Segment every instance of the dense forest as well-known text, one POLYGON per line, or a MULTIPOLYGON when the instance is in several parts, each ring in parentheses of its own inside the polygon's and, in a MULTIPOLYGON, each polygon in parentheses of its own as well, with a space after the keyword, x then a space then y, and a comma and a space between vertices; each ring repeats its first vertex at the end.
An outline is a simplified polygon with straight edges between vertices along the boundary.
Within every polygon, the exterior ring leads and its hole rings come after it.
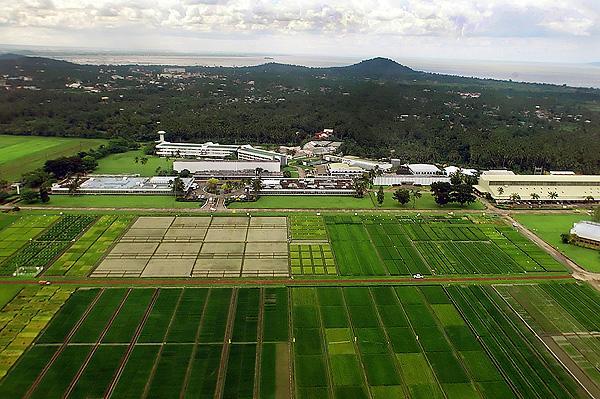
POLYGON ((449 163, 483 168, 506 167, 519 171, 531 171, 535 167, 549 169, 571 169, 584 173, 600 173, 600 90, 455 77, 414 71, 390 60, 378 58, 347 67, 313 68, 277 64, 232 68, 185 67, 185 73, 171 73, 160 66, 103 66, 81 65, 41 58, 6 55, 0 57, 0 107, 0 133, 86 137, 123 138, 144 141, 156 140, 156 130, 166 130, 170 141, 210 140, 225 143, 242 143, 296 145, 306 141, 323 128, 334 128, 336 137, 344 142, 343 153, 380 158, 393 157, 408 162, 449 163))

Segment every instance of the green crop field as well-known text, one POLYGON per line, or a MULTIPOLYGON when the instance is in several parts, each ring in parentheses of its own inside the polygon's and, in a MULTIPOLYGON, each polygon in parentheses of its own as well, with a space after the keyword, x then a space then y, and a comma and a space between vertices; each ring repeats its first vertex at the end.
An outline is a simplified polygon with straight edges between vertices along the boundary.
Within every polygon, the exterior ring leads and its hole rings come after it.
POLYGON ((53 137, 23 136, 0 135, 0 176, 5 179, 11 180, 18 179, 22 174, 43 166, 46 160, 72 155, 94 148, 106 143, 106 140, 53 137))
POLYGON ((590 216, 583 214, 529 214, 521 213, 514 215, 514 218, 549 244, 558 249, 572 260, 585 269, 594 272, 600 272, 600 251, 592 249, 580 247, 575 245, 562 243, 561 238, 561 234, 566 233, 568 234, 574 223, 585 220, 590 220, 590 216))
POLYGON ((425 218, 393 216, 361 216, 340 215, 324 217, 337 266, 341 275, 386 275, 433 274, 438 275, 461 274, 504 274, 534 272, 564 272, 565 268, 533 243, 509 226, 486 223, 475 224, 466 218, 452 217, 425 218))
POLYGON ((173 165, 173 161, 165 158, 149 155, 145 155, 142 150, 138 150, 117 154, 112 154, 98 161, 98 166, 94 173, 99 174, 138 174, 142 176, 155 176, 159 167, 164 170, 172 170, 173 165), (144 157, 148 158, 145 164, 139 160, 144 157), (135 161, 137 157, 138 162, 135 161))
MULTIPOLYGON (((64 304, 43 330, 39 326, 29 340, 34 343, 6 369, 8 373, 0 382, 0 397, 145 397, 374 398, 410 397, 415 398, 586 398, 584 391, 524 324, 520 324, 493 287, 421 286, 262 288, 87 288, 69 292, 54 288, 36 288, 46 299, 35 302, 37 307, 49 303, 64 304)), ((550 285, 543 290, 561 289, 559 285, 550 285)), ((32 291, 22 298, 39 296, 32 291)))
POLYGON ((201 204, 197 202, 184 202, 176 201, 173 196, 147 195, 78 195, 74 196, 68 195, 52 195, 50 202, 43 204, 36 204, 36 206, 60 207, 81 208, 183 208, 198 208, 201 204))

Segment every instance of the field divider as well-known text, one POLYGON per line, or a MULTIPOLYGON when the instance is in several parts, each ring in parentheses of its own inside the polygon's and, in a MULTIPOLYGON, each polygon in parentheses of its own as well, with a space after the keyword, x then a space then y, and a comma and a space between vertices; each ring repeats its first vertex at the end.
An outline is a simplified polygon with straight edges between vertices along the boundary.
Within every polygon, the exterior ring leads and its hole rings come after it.
POLYGON ((196 354, 198 349, 199 339, 201 330, 203 326, 206 311, 211 294, 214 290, 209 289, 202 308, 202 314, 200 319, 198 323, 198 326, 196 331, 192 350, 186 371, 186 372, 179 397, 183 399, 188 386, 194 360, 196 354))
POLYGON ((111 317, 106 324, 100 335, 90 351, 76 374, 73 378, 71 382, 63 396, 65 398, 69 397, 78 381, 81 376, 84 372, 91 360, 91 359, 100 346, 101 343, 126 301, 132 291, 132 288, 129 288, 111 317))
POLYGON ((264 330, 263 326, 264 318, 264 308, 265 292, 264 288, 260 288, 259 310, 258 314, 257 327, 257 342, 255 362, 254 387, 253 398, 260 398, 261 367, 262 355, 263 340, 264 330))
POLYGON ((227 369, 228 359, 231 343, 230 343, 233 331, 233 328, 235 320, 236 307, 238 294, 238 289, 234 288, 232 292, 227 319, 227 326, 225 331, 223 347, 222 349, 216 384, 214 398, 218 399, 222 398, 227 369))
POLYGON ((160 348, 154 359, 153 365, 145 385, 141 398, 147 398, 151 382, 153 380, 164 346, 166 337, 167 338, 179 307, 184 293, 185 288, 183 288, 173 309, 173 312, 170 319, 164 335, 162 341, 161 339, 160 348))
POLYGON ((41 381, 45 376, 50 368, 69 343, 69 342, 83 323, 98 301, 104 291, 103 287, 90 303, 75 325, 71 329, 68 335, 67 335, 62 343, 36 378, 23 397, 25 399, 30 398, 37 388, 41 381))
POLYGON ((105 398, 110 398, 122 374, 126 364, 130 356, 134 349, 138 339, 152 310, 159 295, 160 288, 155 289, 150 302, 140 322, 137 327, 125 353, 122 358, 120 363, 111 382, 104 395, 105 398))

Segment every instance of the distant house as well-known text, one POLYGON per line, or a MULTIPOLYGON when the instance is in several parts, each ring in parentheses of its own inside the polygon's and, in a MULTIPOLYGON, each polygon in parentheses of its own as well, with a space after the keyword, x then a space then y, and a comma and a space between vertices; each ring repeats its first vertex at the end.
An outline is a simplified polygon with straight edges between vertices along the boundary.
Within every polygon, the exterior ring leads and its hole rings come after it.
POLYGON ((575 223, 573 227, 570 231, 571 235, 573 236, 575 241, 579 242, 586 245, 595 247, 600 248, 600 223, 593 222, 589 221, 584 221, 575 223))

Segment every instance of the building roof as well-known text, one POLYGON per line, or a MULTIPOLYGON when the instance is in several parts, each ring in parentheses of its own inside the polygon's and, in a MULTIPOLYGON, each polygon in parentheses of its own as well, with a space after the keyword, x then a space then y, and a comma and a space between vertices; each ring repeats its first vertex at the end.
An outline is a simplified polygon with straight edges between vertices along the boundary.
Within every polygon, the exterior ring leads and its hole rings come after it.
POLYGON ((281 157, 285 155, 277 152, 262 149, 253 147, 250 145, 244 145, 240 147, 240 150, 243 150, 247 152, 256 154, 261 155, 272 156, 281 157))
POLYGON ((482 176, 489 176, 498 175, 502 176, 511 175, 515 175, 515 173, 511 171, 502 169, 500 170, 490 170, 484 171, 482 172, 482 176))
POLYGON ((571 233, 581 238, 598 242, 600 242, 600 223, 597 223, 589 221, 583 221, 574 224, 573 228, 571 229, 571 233))
POLYGON ((405 166, 409 168, 413 173, 428 173, 435 174, 440 172, 440 170, 437 166, 430 164, 407 164, 403 166, 405 166))
POLYGON ((549 171, 550 175, 575 175, 575 172, 571 171, 549 171))
POLYGON ((477 169, 462 168, 454 166, 448 166, 444 168, 445 174, 450 175, 455 173, 458 171, 463 174, 472 176, 478 173, 477 169))
POLYGON ((356 171, 364 171, 364 169, 358 166, 354 166, 339 162, 335 163, 332 163, 328 164, 329 169, 339 170, 356 171))
POLYGON ((513 175, 492 175, 484 174, 480 176, 480 179, 490 181, 513 182, 531 182, 546 183, 550 184, 556 182, 567 183, 571 182, 576 183, 600 183, 600 175, 513 175))

